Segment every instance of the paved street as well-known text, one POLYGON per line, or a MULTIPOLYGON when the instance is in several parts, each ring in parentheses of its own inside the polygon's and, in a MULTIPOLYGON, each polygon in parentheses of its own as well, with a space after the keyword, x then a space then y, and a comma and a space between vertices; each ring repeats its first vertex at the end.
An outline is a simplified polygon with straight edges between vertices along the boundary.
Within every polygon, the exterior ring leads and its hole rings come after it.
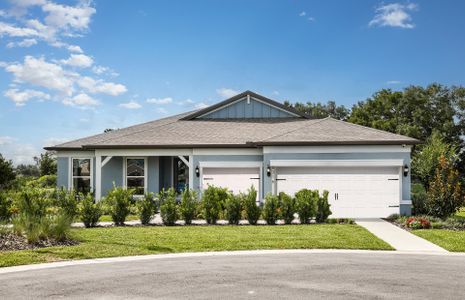
POLYGON ((93 298, 103 299, 152 298, 175 299, 183 298, 196 299, 274 299, 279 298, 308 299, 312 298, 353 299, 366 298, 375 299, 408 299, 412 298, 441 299, 463 298, 465 291, 465 256, 396 254, 391 253, 285 253, 274 254, 190 257, 182 257, 71 266, 66 267, 0 274, 0 299, 51 298, 93 298))

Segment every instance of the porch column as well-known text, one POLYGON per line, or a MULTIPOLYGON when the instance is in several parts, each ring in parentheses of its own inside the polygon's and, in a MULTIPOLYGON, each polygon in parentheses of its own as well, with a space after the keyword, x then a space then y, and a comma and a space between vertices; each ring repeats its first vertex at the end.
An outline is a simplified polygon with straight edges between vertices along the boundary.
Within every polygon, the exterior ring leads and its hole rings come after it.
POLYGON ((96 157, 96 171, 95 190, 95 199, 96 201, 100 201, 101 197, 101 178, 102 160, 102 156, 98 155, 96 157))
POLYGON ((189 162, 188 166, 189 172, 189 189, 194 189, 193 183, 194 181, 194 170, 193 159, 193 155, 189 155, 189 162))

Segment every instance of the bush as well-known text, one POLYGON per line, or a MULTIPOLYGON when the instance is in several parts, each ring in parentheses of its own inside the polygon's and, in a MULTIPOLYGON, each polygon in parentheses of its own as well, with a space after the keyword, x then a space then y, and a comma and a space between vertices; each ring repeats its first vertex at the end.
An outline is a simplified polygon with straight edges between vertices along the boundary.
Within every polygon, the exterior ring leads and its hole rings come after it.
POLYGON ((407 227, 413 229, 427 229, 431 228, 431 224, 429 220, 425 218, 421 217, 408 217, 405 223, 406 228, 407 227))
POLYGON ((422 184, 417 183, 412 185, 412 214, 415 215, 422 215, 427 213, 426 202, 426 191, 422 184))
POLYGON ((263 209, 263 216, 265 220, 268 225, 275 225, 277 220, 278 220, 280 211, 279 204, 279 197, 275 195, 267 194, 265 197, 265 201, 263 209))
POLYGON ((136 202, 137 210, 141 223, 141 224, 146 225, 150 223, 150 221, 157 212, 157 205, 153 195, 153 193, 147 193, 144 197, 144 198, 139 200, 136 202))
POLYGON ((82 198, 82 199, 78 205, 78 208, 80 219, 84 224, 86 228, 95 227, 97 224, 102 213, 101 202, 94 203, 93 195, 89 194, 82 198))
POLYGON ((247 194, 243 195, 243 206, 245 210, 246 217, 250 225, 256 225, 260 216, 261 212, 261 207, 257 205, 256 200, 257 196, 257 192, 253 186, 252 185, 250 189, 249 189, 247 194))
POLYGON ((204 213, 204 216, 208 224, 216 224, 223 206, 226 201, 229 197, 229 193, 228 193, 226 188, 216 187, 209 185, 207 189, 203 191, 202 200, 202 205, 204 213))
POLYGON ((311 218, 315 217, 316 213, 317 199, 319 198, 318 191, 313 191, 306 189, 302 189, 295 194, 296 202, 296 208, 301 224, 306 224, 310 223, 311 218))
POLYGON ((74 219, 78 214, 78 202, 77 198, 78 198, 74 190, 68 191, 62 188, 63 189, 61 189, 57 191, 55 200, 53 204, 63 210, 65 214, 66 214, 72 219, 74 219))
POLYGON ((197 209, 198 205, 198 199, 196 191, 190 189, 186 189, 182 192, 181 199, 180 210, 182 218, 184 219, 186 225, 190 225, 196 214, 197 209))
POLYGON ((294 219, 295 209, 295 199, 283 192, 280 192, 278 198, 279 196, 280 210, 281 216, 284 220, 285 225, 286 224, 291 224, 294 219))
POLYGON ((459 174, 458 172, 444 156, 439 157, 439 165, 436 170, 436 173, 433 180, 430 184, 427 192, 425 205, 428 215, 434 216, 443 219, 456 213, 464 204, 464 199, 465 195, 461 185, 459 174))
POLYGON ((330 205, 328 201, 328 196, 329 192, 325 190, 322 196, 318 197, 317 203, 316 220, 317 223, 322 223, 326 221, 331 214, 330 205))
POLYGON ((241 210, 242 206, 241 204, 242 200, 241 195, 230 195, 226 201, 225 203, 226 215, 227 220, 228 218, 228 223, 232 225, 238 225, 241 218, 241 210))
POLYGON ((107 196, 104 200, 104 202, 107 207, 109 214, 111 215, 112 219, 116 226, 120 226, 124 225, 125 220, 131 211, 131 207, 132 197, 134 193, 134 189, 126 189, 122 187, 113 187, 113 189, 109 192, 107 196))
POLYGON ((158 195, 159 200, 161 204, 160 207, 161 218, 162 218, 164 224, 168 226, 174 226, 178 218, 178 209, 176 199, 176 192, 174 188, 171 188, 167 190, 163 189, 158 195))
POLYGON ((10 221, 12 214, 13 199, 12 198, 8 193, 1 191, 0 192, 0 223, 10 221))

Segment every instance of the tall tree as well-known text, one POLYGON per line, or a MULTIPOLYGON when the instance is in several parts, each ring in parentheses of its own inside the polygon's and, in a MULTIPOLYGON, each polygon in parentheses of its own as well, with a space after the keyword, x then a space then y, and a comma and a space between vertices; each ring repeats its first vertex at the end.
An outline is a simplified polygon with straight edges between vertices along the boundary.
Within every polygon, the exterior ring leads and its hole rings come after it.
POLYGON ((13 164, 11 160, 6 160, 0 153, 0 189, 4 188, 10 185, 12 181, 16 178, 16 175, 14 171, 13 164))
POLYGON ((40 174, 40 176, 49 175, 56 175, 57 171, 57 166, 56 159, 53 152, 47 151, 46 153, 42 153, 41 152, 40 157, 34 157, 34 159, 36 163, 39 168, 40 174))
POLYGON ((41 174, 37 165, 29 164, 19 164, 16 168, 16 172, 18 175, 27 176, 37 177, 41 174))
POLYGON ((321 102, 315 103, 309 102, 305 103, 298 103, 292 104, 287 101, 284 104, 295 109, 300 112, 306 114, 315 118, 324 118, 329 116, 336 119, 342 120, 346 120, 350 115, 350 110, 343 106, 344 105, 338 106, 335 101, 329 101, 325 104, 319 103, 321 102))

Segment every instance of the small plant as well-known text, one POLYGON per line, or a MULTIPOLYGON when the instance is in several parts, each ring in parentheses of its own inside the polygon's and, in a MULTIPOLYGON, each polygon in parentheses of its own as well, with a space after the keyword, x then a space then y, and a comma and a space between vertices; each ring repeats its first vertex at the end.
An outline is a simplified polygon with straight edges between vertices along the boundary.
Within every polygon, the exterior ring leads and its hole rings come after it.
POLYGON ((131 211, 131 207, 132 197, 134 193, 134 189, 126 189, 122 187, 114 187, 108 194, 104 201, 115 225, 120 226, 124 225, 125 220, 131 211))
POLYGON ((54 203, 54 205, 58 207, 63 210, 65 214, 66 214, 72 219, 74 219, 78 214, 78 198, 76 193, 74 190, 68 191, 62 188, 62 189, 56 191, 56 197, 54 203))
POLYGON ((241 195, 230 195, 226 201, 225 203, 226 215, 227 220, 228 218, 228 223, 231 225, 238 225, 240 221, 241 217, 241 208, 242 208, 241 204, 242 200, 241 195))
POLYGON ((296 208, 301 224, 309 224, 311 219, 311 218, 315 217, 316 213, 317 203, 317 199, 319 198, 318 191, 313 191, 306 189, 302 189, 295 194, 296 202, 296 208))
POLYGON ((5 192, 0 190, 0 222, 7 222, 11 219, 12 215, 13 200, 11 196, 5 192))
POLYGON ((329 192, 325 190, 322 196, 318 198, 317 203, 317 209, 316 216, 315 218, 317 223, 322 223, 326 222, 326 221, 331 214, 330 205, 328 201, 328 196, 329 192))
POLYGON ((431 224, 429 220, 425 218, 421 217, 408 217, 405 223, 406 228, 407 227, 413 229, 427 229, 431 228, 431 224))
POLYGON ((216 224, 223 206, 226 200, 229 196, 227 189, 213 186, 209 185, 207 189, 203 191, 202 200, 202 205, 204 213, 204 216, 208 224, 216 224))
POLYGON ((275 195, 267 194, 265 197, 265 201, 263 209, 263 216, 265 220, 268 225, 275 225, 279 217, 280 212, 279 203, 279 197, 275 195))
POLYGON ((279 197, 280 209, 281 216, 284 220, 285 225, 286 224, 291 224, 294 219, 295 209, 295 199, 283 192, 280 192, 278 196, 279 197))
POLYGON ((95 227, 98 223, 99 219, 102 214, 101 202, 94 203, 93 195, 88 194, 82 197, 82 199, 78 205, 79 216, 81 220, 84 224, 86 228, 95 227))
POLYGON ((186 189, 182 192, 181 199, 180 210, 182 218, 184 219, 186 225, 190 225, 196 214, 197 209, 198 205, 198 199, 196 191, 190 189, 186 189))
POLYGON ((253 186, 252 185, 250 189, 249 189, 247 194, 243 195, 243 206, 245 210, 246 217, 250 225, 256 225, 260 216, 261 212, 261 207, 257 205, 256 201, 257 197, 257 192, 253 186))
POLYGON ((171 188, 167 190, 163 189, 158 195, 161 204, 160 207, 161 218, 162 218, 164 224, 168 226, 174 226, 178 218, 178 206, 176 200, 176 192, 174 188, 171 188))
POLYGON ((144 198, 137 201, 137 211, 139 215, 140 220, 142 225, 148 225, 153 217, 157 212, 157 206, 153 193, 147 193, 144 197, 144 198))

